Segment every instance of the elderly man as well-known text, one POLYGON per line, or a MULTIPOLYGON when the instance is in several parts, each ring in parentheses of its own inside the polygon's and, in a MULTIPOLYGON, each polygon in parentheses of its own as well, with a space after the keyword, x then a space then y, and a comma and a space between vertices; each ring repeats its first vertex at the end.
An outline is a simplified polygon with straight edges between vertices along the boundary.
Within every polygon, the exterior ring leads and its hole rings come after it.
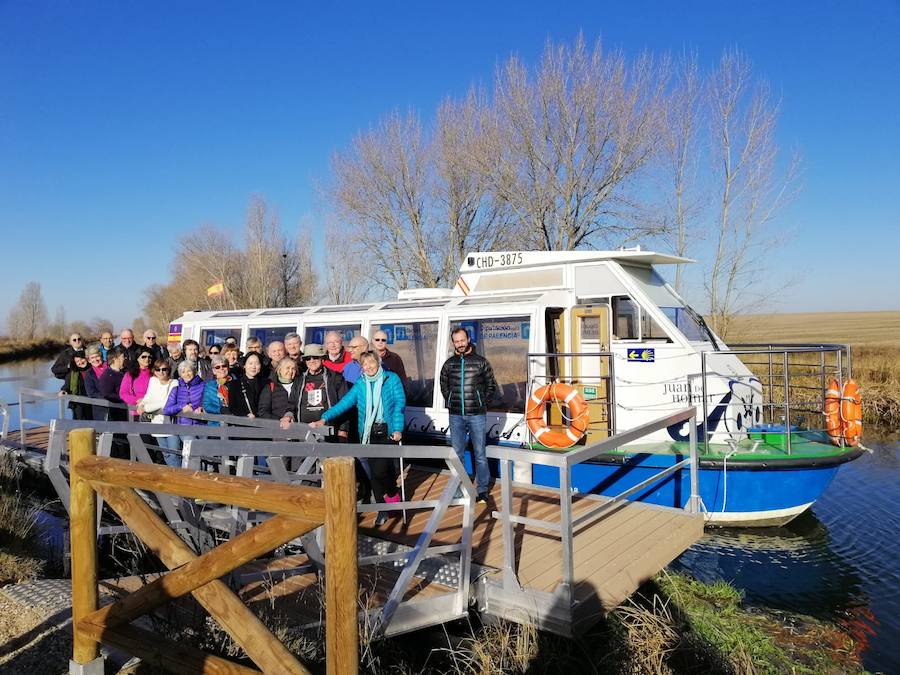
POLYGON ((84 343, 81 334, 77 333, 72 333, 69 338, 67 345, 57 358, 51 368, 52 374, 58 379, 65 379, 69 371, 71 362, 75 352, 81 352, 84 348, 84 343))
POLYGON ((342 375, 348 384, 353 385, 359 378, 362 371, 359 361, 360 355, 369 349, 369 342, 362 336, 355 336, 347 346, 351 354, 352 360, 346 364, 342 375))
POLYGON ((284 345, 287 356, 299 364, 302 360, 302 352, 303 342, 298 333, 291 332, 286 334, 284 340, 284 345))
POLYGON ((120 336, 120 347, 122 347, 126 362, 126 366, 131 363, 136 362, 140 348, 135 342, 133 330, 126 328, 121 331, 120 336))
MULTIPOLYGON (((284 344, 280 341, 273 341, 266 346, 266 353, 269 360, 269 378, 274 380, 277 377, 278 365, 286 356, 286 352, 284 344)), ((299 366, 296 370, 299 371, 299 366)))
MULTIPOLYGON (((323 360, 325 356, 325 351, 320 344, 310 343, 303 348, 302 360, 306 363, 306 372, 301 375, 300 397, 298 403, 298 421, 308 423, 320 420, 323 413, 335 405, 347 392, 347 384, 342 376, 323 367, 323 360)), ((337 431, 338 440, 347 441, 349 425, 346 418, 337 431)))
POLYGON ((107 362, 107 352, 113 346, 114 342, 113 334, 109 331, 103 331, 99 338, 102 361, 107 362))
POLYGON ((387 370, 397 374, 405 390, 407 383, 407 376, 402 358, 397 354, 388 350, 388 336, 385 331, 379 330, 373 334, 373 345, 381 360, 382 366, 387 370))
POLYGON ((144 346, 150 349, 152 353, 153 361, 160 360, 166 360, 168 356, 167 350, 158 344, 158 340, 156 332, 151 329, 146 329, 143 334, 144 346))
POLYGON ((327 351, 324 363, 325 367, 335 372, 342 373, 345 367, 352 359, 351 354, 344 349, 342 336, 337 331, 329 331, 325 336, 325 347, 327 351))

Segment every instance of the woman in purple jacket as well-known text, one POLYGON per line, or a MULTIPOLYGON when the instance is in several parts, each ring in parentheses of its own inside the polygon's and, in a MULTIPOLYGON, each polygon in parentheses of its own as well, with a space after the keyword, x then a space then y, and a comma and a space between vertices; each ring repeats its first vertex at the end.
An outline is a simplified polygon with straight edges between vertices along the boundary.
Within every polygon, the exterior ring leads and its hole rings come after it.
MULTIPOLYGON (((170 393, 166 404, 162 414, 176 416, 184 412, 204 412, 202 404, 205 383, 198 375, 193 361, 185 360, 178 364, 178 372, 179 378, 177 384, 170 393)), ((177 423, 185 426, 204 425, 204 421, 181 417, 177 417, 177 423)), ((181 436, 182 440, 191 440, 191 435, 181 436)))

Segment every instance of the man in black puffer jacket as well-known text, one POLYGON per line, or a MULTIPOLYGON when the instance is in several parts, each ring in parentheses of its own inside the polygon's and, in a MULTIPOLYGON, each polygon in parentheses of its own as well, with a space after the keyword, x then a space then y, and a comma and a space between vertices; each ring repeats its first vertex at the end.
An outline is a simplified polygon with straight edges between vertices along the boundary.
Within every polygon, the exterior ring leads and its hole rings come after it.
POLYGON ((486 503, 490 477, 485 448, 487 404, 494 398, 499 388, 488 360, 475 352, 465 329, 458 327, 450 333, 455 352, 443 365, 440 376, 441 391, 450 413, 450 430, 452 447, 460 459, 464 461, 467 432, 473 448, 473 463, 476 475, 477 502, 486 503))

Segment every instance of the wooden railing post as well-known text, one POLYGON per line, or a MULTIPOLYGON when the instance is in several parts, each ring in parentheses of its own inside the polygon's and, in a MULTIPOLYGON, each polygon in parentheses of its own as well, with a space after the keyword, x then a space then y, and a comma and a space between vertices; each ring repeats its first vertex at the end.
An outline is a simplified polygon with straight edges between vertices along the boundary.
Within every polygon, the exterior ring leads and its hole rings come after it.
POLYGON ((69 450, 71 495, 70 532, 72 591, 73 659, 78 673, 78 666, 86 666, 99 657, 99 645, 94 639, 78 629, 79 620, 97 610, 98 602, 97 569, 97 521, 96 495, 90 484, 79 473, 77 466, 79 461, 95 454, 95 435, 93 429, 77 429, 70 432, 68 439, 69 450))
POLYGON ((354 461, 350 456, 326 459, 323 465, 326 513, 325 522, 326 537, 325 568, 326 672, 330 675, 354 674, 358 672, 358 585, 356 495, 354 461))

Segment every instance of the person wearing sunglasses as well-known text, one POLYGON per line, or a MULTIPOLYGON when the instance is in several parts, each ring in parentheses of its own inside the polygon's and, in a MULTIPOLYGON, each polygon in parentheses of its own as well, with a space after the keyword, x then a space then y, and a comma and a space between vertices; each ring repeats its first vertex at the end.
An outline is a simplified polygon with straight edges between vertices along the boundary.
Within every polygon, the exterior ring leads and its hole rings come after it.
POLYGON ((227 409, 229 398, 227 385, 233 379, 229 372, 230 367, 225 358, 218 354, 213 354, 210 359, 213 378, 207 381, 205 385, 203 399, 203 408, 208 413, 221 415, 223 407, 227 409))
POLYGON ((83 337, 77 332, 70 335, 66 346, 62 352, 60 353, 51 367, 51 372, 56 379, 65 380, 70 370, 73 356, 76 351, 83 351, 84 347, 83 337))
MULTIPOLYGON (((80 350, 73 353, 69 371, 61 389, 58 395, 63 396, 67 394, 78 396, 86 396, 86 387, 84 379, 90 367, 85 352, 80 350)), ((91 407, 88 403, 69 401, 68 408, 72 410, 73 420, 91 420, 92 416, 91 407)))
MULTIPOLYGON (((120 396, 123 401, 130 406, 138 406, 146 393, 152 375, 151 366, 154 360, 152 351, 146 347, 140 347, 134 362, 126 362, 126 372, 120 386, 120 396)), ((130 416, 136 420, 140 415, 137 411, 132 411, 130 416)))
MULTIPOLYGON (((172 391, 177 385, 177 380, 172 377, 172 369, 167 359, 156 359, 152 365, 152 375, 142 402, 137 406, 142 420, 155 424, 167 424, 172 423, 171 417, 164 414, 164 408, 172 391)), ((181 441, 178 435, 158 434, 151 434, 159 447, 168 452, 162 452, 162 459, 168 466, 181 467, 181 441)))
POLYGON ((372 342, 373 346, 378 354, 383 368, 397 374, 406 391, 407 377, 404 364, 402 359, 397 353, 393 352, 388 349, 388 335, 385 331, 379 330, 373 334, 372 342))
MULTIPOLYGON (((305 371, 300 377, 300 396, 298 404, 298 421, 308 423, 320 420, 324 412, 334 406, 347 392, 347 384, 341 374, 324 368, 323 363, 326 353, 321 344, 310 343, 303 347, 302 358, 305 365, 305 371)), ((337 438, 327 439, 346 441, 348 434, 348 421, 345 416, 337 432, 337 438)))
MULTIPOLYGON (((405 423, 404 414, 406 402, 404 390, 397 375, 382 368, 376 351, 366 351, 359 356, 363 374, 340 401, 322 414, 321 420, 309 424, 314 428, 336 421, 356 407, 358 420, 358 429, 362 444, 385 444, 396 443, 401 440, 405 423)), ((397 483, 399 473, 392 457, 370 457, 365 464, 376 500, 380 503, 397 503, 401 499, 397 483)), ((376 526, 384 523, 388 516, 387 511, 380 511, 375 522, 376 526)))
POLYGON ((154 361, 167 358, 168 356, 168 352, 166 348, 159 344, 156 332, 151 329, 146 329, 143 334, 143 347, 149 348, 152 352, 154 361))

